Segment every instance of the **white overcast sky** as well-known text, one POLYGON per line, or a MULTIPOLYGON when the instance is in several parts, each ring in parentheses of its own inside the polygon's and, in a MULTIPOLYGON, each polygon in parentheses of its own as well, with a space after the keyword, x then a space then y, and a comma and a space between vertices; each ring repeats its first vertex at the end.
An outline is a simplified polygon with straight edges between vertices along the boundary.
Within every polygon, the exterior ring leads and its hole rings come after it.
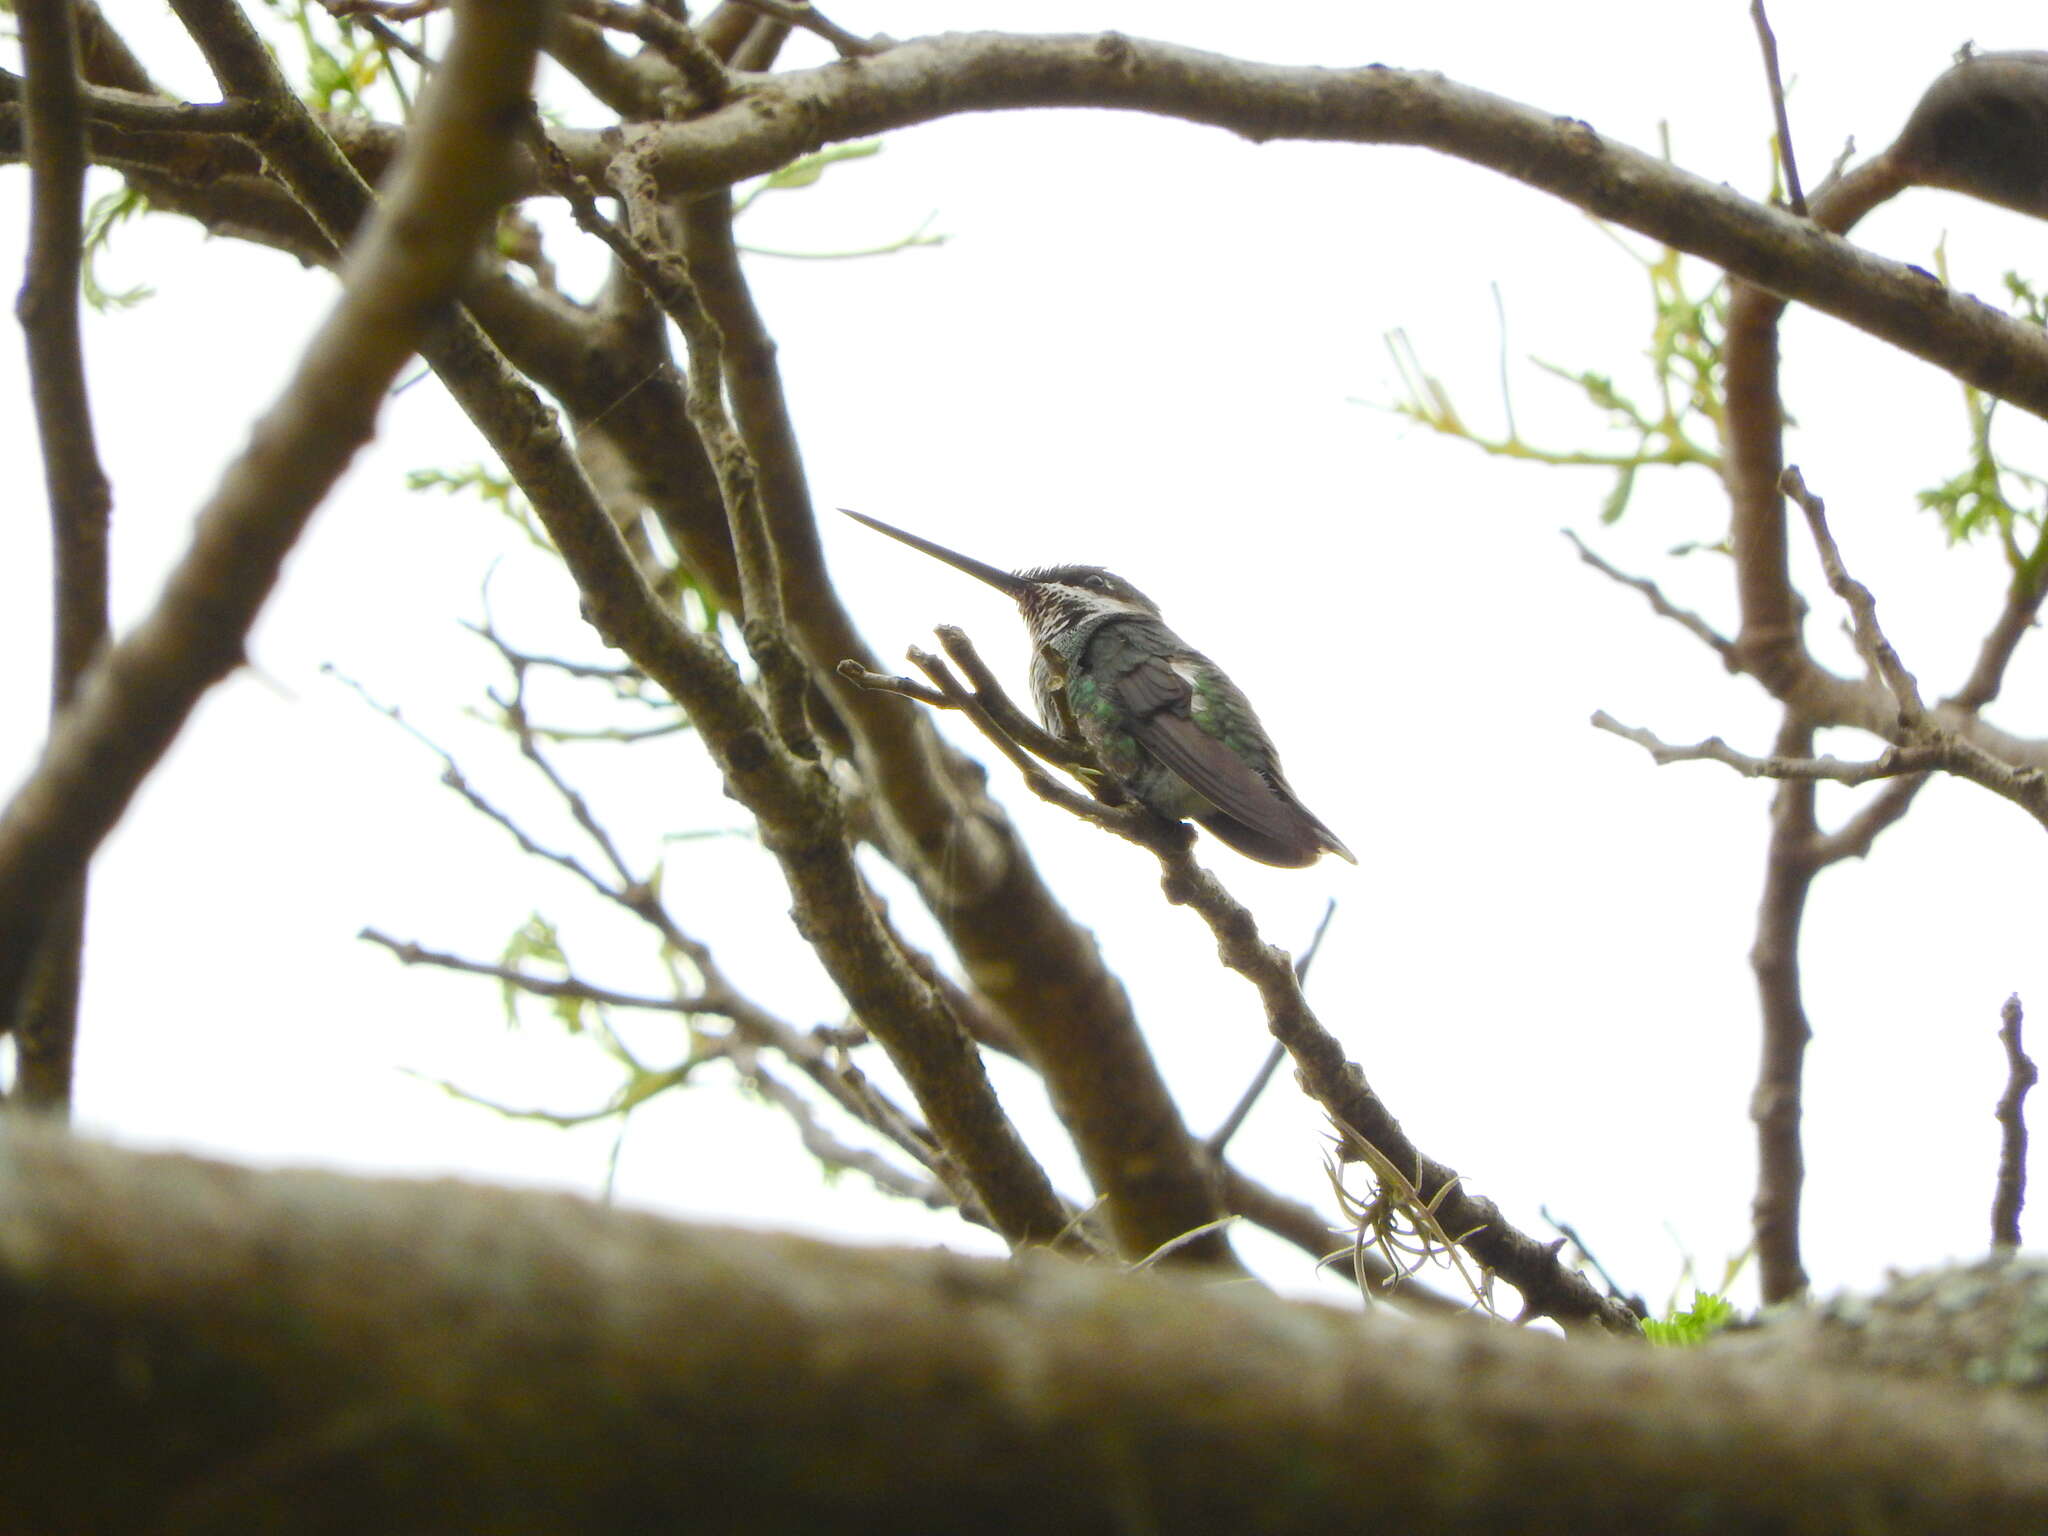
MULTIPOLYGON (((1403 327, 1476 425, 1500 424, 1498 285, 1521 428, 1561 447, 1596 439, 1601 424, 1527 358, 1634 376, 1648 331, 1638 267, 1581 213, 1495 176, 1412 149, 1266 144, 1119 114, 973 116, 893 135, 882 154, 748 215, 748 240, 820 249, 894 238, 932 214, 946 245, 867 262, 754 261, 820 507, 857 506, 1004 565, 1090 560, 1128 575, 1255 697, 1305 798, 1362 859, 1275 872, 1203 846, 1277 943, 1299 946, 1332 896, 1340 909, 1309 990, 1418 1142, 1536 1231, 1542 1204, 1581 1230, 1626 1283, 1661 1301, 1690 1254, 1711 1278, 1748 1240, 1755 1015, 1747 963, 1770 789, 1705 764, 1663 769, 1586 723, 1598 707, 1664 735, 1768 750, 1775 709, 1637 599, 1577 564, 1561 526, 1731 626, 1725 565, 1666 551, 1719 533, 1725 514, 1707 477, 1646 474, 1620 527, 1596 526, 1607 477, 1497 463, 1397 419, 1385 333, 1403 327)), ((543 1021, 508 1033, 493 985, 400 967, 353 936, 364 925, 488 959, 535 909, 556 919, 593 980, 658 984, 639 934, 527 860, 438 785, 439 763, 321 671, 331 663, 457 752, 475 780, 565 847, 575 836, 472 709, 499 676, 458 620, 477 617, 486 571, 499 624, 531 649, 596 653, 565 579, 473 502, 405 492, 407 469, 473 463, 481 445, 430 380, 388 403, 378 439, 316 521, 253 637, 254 666, 211 696, 96 864, 78 1114, 96 1132, 238 1157, 599 1187, 612 1137, 511 1123, 450 1101, 422 1078, 562 1111, 602 1101, 609 1064, 543 1021)), ((1808 920, 1808 1265, 1824 1288, 1982 1248, 1995 1158, 1999 1002, 2017 989, 2048 1025, 2038 828, 1979 790, 1940 783, 1866 863, 1823 876, 1808 920)), ((1654 149, 1663 123, 1682 165, 1752 193, 1767 184, 1768 108, 1746 5, 1374 6, 843 0, 832 14, 858 31, 1117 29, 1273 61, 1430 68, 1654 149)), ((161 217, 119 234, 105 276, 157 288, 145 305, 87 323, 103 448, 116 484, 116 614, 132 621, 333 296, 328 276, 161 217)), ((1994 610, 2003 572, 1990 549, 1950 550, 1913 495, 1959 467, 1965 428, 1956 386, 1839 323, 1796 312, 1785 327, 1793 458, 1830 502, 1839 539, 1923 688, 1953 688, 1994 610)), ((1222 1116, 1267 1045, 1251 989, 1218 969, 1200 923, 1160 902, 1149 857, 1039 808, 1001 765, 992 774, 1060 892, 1128 981, 1166 1073, 1198 1130, 1222 1116)), ((618 1168, 621 1198, 680 1213, 976 1247, 980 1236, 842 1181, 828 1189, 773 1111, 737 1099, 719 1075, 638 1115, 618 1168)), ((1782 4, 1777 21, 1802 167, 1815 180, 1847 141, 1879 149, 1956 49, 2038 46, 2009 4, 1840 8, 1782 4)), ((837 1019, 835 997, 781 917, 787 898, 766 856, 729 838, 668 845, 671 906, 758 996, 802 1025, 837 1019)), ((31 764, 46 706, 47 563, 41 481, 17 347, 0 352, 9 557, 0 563, 0 783, 31 764)), ((1021 674, 1021 631, 1004 599, 837 518, 825 546, 871 640, 888 656, 955 621, 1021 674)), ((1922 192, 1872 218, 1856 238, 1925 266, 1942 238, 1958 284, 1995 300, 2008 267, 2048 279, 2040 225, 1922 192)), ((686 739, 615 762, 565 751, 629 846, 739 819, 686 739)), ((1323 1193, 1319 1117, 1282 1078, 1238 1143, 1255 1172, 1310 1199, 1323 1193)), ((132 34, 164 77, 205 99, 211 87, 162 6, 140 6, 132 34)), ((2023 652, 1996 717, 2014 730, 2048 732, 2039 649, 2023 652)), ((1069 1190, 1081 1184, 1034 1089, 999 1077, 1069 1190)), ((0 260, 17 271, 27 178, 10 169, 0 204, 0 260)), ((1812 638, 1837 666, 1852 659, 1817 580, 1812 638)), ((2010 413, 2005 449, 2039 465, 2042 434, 2010 413)), ((656 1060, 677 1048, 663 1024, 634 1034, 656 1060)), ((597 270, 556 236, 568 283, 597 270)))

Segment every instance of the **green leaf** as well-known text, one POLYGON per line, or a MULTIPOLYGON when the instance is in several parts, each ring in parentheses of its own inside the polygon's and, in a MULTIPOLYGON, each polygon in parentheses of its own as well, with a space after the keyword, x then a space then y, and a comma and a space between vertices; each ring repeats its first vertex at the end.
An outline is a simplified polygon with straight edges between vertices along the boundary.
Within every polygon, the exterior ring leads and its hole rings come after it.
POLYGON ((1634 486, 1637 466, 1630 462, 1619 469, 1615 485, 1603 502, 1599 515, 1600 523, 1610 525, 1619 521, 1625 511, 1634 486))
POLYGON ((797 190, 815 185, 831 165, 846 161, 869 158, 879 154, 882 146, 877 140, 831 146, 824 150, 802 157, 771 173, 763 182, 763 190, 797 190))
POLYGON ((1724 1297, 1695 1290, 1692 1306, 1664 1320, 1646 1320, 1643 1325, 1644 1336, 1652 1344, 1668 1347, 1694 1347, 1736 1320, 1736 1309, 1724 1297))
MULTIPOLYGON (((526 962, 536 960, 560 969, 566 976, 568 967, 556 927, 537 911, 509 937, 500 959, 500 965, 509 970, 520 970, 526 962)), ((506 980, 501 985, 508 1027, 519 1026, 518 1002, 523 990, 506 980)), ((579 1006, 563 1017, 563 1022, 575 1033, 582 1028, 579 1006)), ((579 1003, 574 999, 558 999, 556 1011, 561 1015, 560 1002, 579 1003)))
POLYGON ((89 306, 100 314, 135 306, 153 295, 155 290, 145 283, 124 289, 108 289, 100 281, 97 260, 110 246, 113 229, 149 209, 147 200, 131 187, 125 187, 95 199, 86 212, 82 233, 83 247, 80 273, 81 291, 89 306))

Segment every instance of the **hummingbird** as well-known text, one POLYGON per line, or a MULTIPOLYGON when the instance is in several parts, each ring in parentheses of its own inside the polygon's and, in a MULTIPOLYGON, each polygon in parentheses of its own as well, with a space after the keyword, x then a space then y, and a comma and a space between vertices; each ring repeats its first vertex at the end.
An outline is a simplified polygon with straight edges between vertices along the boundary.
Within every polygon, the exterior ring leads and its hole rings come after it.
POLYGON ((1164 623, 1158 605, 1120 576, 1097 566, 1061 565, 1006 572, 864 514, 841 508, 845 515, 991 585, 1015 600, 1029 629, 1033 650, 1031 681, 1041 721, 1054 737, 1086 743, 1109 776, 1135 799, 1169 821, 1192 819, 1244 856, 1275 867, 1306 867, 1325 851, 1358 862, 1337 836, 1303 805, 1282 772, 1277 752, 1245 696, 1212 660, 1186 644, 1164 623))

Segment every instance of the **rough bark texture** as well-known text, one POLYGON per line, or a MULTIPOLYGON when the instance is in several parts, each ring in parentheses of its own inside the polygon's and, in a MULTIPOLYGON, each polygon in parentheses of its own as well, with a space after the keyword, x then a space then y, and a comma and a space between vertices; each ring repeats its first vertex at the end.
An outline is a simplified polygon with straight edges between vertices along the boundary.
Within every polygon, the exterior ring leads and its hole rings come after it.
POLYGON ((2018 1399, 1533 1336, 1461 1322, 1397 1324, 1274 1299, 1261 1292, 1043 1260, 1001 1263, 687 1227, 554 1195, 241 1168, 109 1149, 43 1129, 15 1127, 0 1139, 0 1430, 10 1453, 0 1526, 37 1531, 1128 1531, 2039 1531, 2048 1521, 2048 1422, 2018 1399))

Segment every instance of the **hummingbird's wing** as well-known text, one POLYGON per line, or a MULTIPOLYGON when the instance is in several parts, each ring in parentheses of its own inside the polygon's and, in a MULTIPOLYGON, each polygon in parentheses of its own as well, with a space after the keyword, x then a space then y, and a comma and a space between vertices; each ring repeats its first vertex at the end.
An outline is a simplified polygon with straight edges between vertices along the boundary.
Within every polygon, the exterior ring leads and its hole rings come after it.
POLYGON ((1241 697, 1233 699, 1240 731, 1256 733, 1255 752, 1274 766, 1264 772, 1250 764, 1232 744, 1195 722, 1193 676, 1169 656, 1139 654, 1143 648, 1109 632, 1102 634, 1096 645, 1128 645, 1130 652, 1105 666, 1138 744, 1217 807, 1222 816, 1199 818, 1213 833, 1249 857, 1285 867, 1307 866, 1325 849, 1357 862, 1343 844, 1301 803, 1278 770, 1276 754, 1241 697))

